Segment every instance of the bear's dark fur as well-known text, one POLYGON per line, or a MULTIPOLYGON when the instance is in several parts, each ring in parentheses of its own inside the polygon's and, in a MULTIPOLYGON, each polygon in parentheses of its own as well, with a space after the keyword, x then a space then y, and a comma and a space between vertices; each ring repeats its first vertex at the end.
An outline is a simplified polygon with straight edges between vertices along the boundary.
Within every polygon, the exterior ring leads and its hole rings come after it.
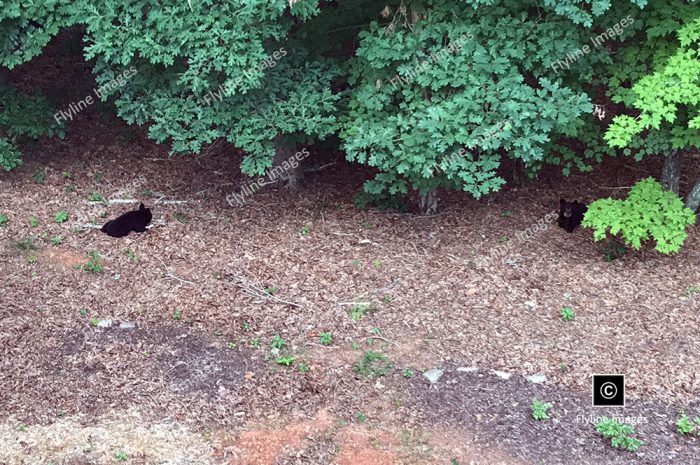
POLYGON ((587 210, 587 207, 585 203, 576 201, 568 202, 563 199, 560 199, 560 211, 558 219, 558 225, 570 233, 572 233, 575 229, 582 221, 587 210))
POLYGON ((122 215, 117 218, 106 223, 101 229, 101 231, 112 237, 125 237, 132 231, 141 233, 146 231, 146 226, 152 221, 152 214, 150 209, 145 208, 144 204, 141 203, 138 210, 130 211, 122 215))

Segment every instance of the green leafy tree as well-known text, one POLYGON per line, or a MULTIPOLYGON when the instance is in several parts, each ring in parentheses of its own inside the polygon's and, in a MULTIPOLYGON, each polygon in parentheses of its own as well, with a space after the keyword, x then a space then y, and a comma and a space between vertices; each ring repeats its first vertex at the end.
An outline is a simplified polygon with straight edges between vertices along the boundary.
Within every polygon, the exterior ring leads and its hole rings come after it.
POLYGON ((0 168, 8 171, 22 164, 21 155, 18 144, 27 139, 35 140, 44 135, 53 136, 64 136, 63 130, 52 117, 53 111, 48 102, 42 96, 32 96, 19 93, 12 87, 0 81, 0 168))
MULTIPOLYGON (((623 103, 632 110, 632 114, 617 115, 604 136, 610 146, 625 149, 625 153, 634 155, 638 160, 648 154, 665 154, 666 158, 661 180, 665 188, 678 193, 681 170, 681 153, 690 149, 697 149, 700 144, 700 7, 693 2, 667 2, 655 1, 651 4, 652 12, 645 22, 646 40, 639 45, 632 46, 621 53, 621 61, 610 84, 613 101, 623 103)), ((686 206, 695 212, 700 205, 700 179, 686 199, 686 206)))
MULTIPOLYGON (((591 116, 593 107, 585 87, 586 82, 609 62, 610 51, 604 47, 595 48, 566 70, 558 69, 556 63, 567 51, 583 48, 592 34, 591 26, 606 26, 613 21, 603 15, 612 7, 609 1, 594 1, 590 9, 572 1, 562 2, 546 1, 543 8, 529 8, 520 2, 463 0, 464 8, 456 8, 453 0, 428 0, 420 2, 389 3, 384 11, 384 19, 375 20, 359 36, 359 47, 351 64, 349 113, 343 127, 342 136, 348 159, 375 168, 379 173, 364 185, 367 192, 377 195, 384 193, 399 195, 415 190, 419 192, 423 212, 435 211, 437 188, 464 190, 477 198, 499 189, 505 182, 498 171, 504 158, 509 157, 524 165, 532 174, 546 163, 561 164, 567 173, 571 168, 590 169, 588 162, 613 151, 605 147, 591 116), (571 147, 581 137, 587 145, 582 152, 571 147)), ((617 10, 626 14, 645 5, 645 1, 617 2, 617 10)))
POLYGON ((676 194, 662 188, 661 184, 652 178, 647 178, 635 184, 626 199, 618 200, 608 198, 595 201, 589 206, 582 225, 594 229, 594 240, 598 241, 606 238, 607 234, 621 237, 627 245, 639 250, 643 241, 654 239, 657 252, 668 254, 678 252, 687 237, 686 227, 695 223, 696 217, 690 209, 686 208, 676 194))

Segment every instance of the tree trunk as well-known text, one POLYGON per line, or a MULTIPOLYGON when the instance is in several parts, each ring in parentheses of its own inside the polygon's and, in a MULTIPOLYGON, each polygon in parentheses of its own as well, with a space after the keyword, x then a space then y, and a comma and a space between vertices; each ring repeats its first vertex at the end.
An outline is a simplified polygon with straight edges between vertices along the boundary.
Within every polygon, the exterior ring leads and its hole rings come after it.
POLYGON ((285 187, 290 190, 297 191, 303 178, 303 170, 301 166, 301 162, 295 158, 295 146, 291 145, 280 136, 275 139, 275 147, 276 153, 273 162, 273 167, 268 173, 271 181, 280 179, 286 182, 285 187))
POLYGON ((420 193, 419 204, 421 214, 428 215, 436 214, 437 212, 438 202, 437 193, 435 189, 420 193))
POLYGON ((700 205, 700 180, 699 178, 691 191, 687 196, 685 206, 690 209, 696 214, 700 205))
POLYGON ((661 182, 664 189, 672 191, 677 194, 679 193, 680 178, 681 172, 681 153, 677 150, 673 150, 666 155, 662 171, 661 182))

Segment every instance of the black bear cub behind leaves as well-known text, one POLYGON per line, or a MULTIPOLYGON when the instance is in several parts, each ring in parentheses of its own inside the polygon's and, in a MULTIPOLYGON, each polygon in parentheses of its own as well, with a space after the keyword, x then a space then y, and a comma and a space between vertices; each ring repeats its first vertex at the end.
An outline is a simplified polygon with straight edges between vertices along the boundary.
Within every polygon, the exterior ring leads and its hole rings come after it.
POLYGON ((106 223, 101 229, 101 231, 112 237, 125 237, 132 231, 141 233, 146 231, 146 226, 152 221, 152 214, 150 209, 145 208, 145 204, 141 203, 138 210, 130 211, 122 215, 117 218, 106 223))
POLYGON ((582 221, 587 210, 585 203, 576 201, 568 202, 563 199, 560 199, 560 211, 558 219, 558 225, 570 233, 572 233, 575 229, 582 221))

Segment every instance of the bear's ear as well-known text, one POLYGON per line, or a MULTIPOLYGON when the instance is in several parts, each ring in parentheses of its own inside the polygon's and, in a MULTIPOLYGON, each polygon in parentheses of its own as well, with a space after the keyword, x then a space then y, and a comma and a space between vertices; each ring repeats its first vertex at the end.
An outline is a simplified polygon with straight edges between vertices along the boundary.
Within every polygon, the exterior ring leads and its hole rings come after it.
POLYGON ((566 201, 562 198, 560 198, 560 207, 564 207, 564 206, 566 203, 566 201))
POLYGON ((145 210, 145 205, 142 203, 140 203, 139 211, 140 210, 145 210))

